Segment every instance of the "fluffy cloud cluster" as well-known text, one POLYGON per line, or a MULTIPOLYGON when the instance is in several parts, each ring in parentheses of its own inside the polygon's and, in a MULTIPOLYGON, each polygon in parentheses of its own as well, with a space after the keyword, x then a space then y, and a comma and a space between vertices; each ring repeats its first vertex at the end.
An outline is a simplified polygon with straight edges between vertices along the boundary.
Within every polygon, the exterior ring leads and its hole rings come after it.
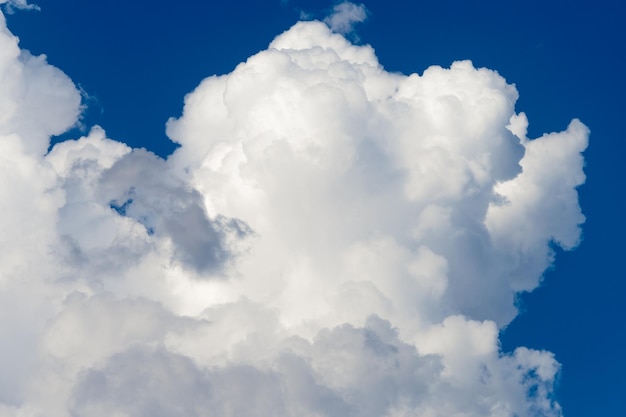
POLYGON ((208 77, 186 97, 182 117, 168 121, 167 135, 181 146, 166 160, 110 139, 96 126, 84 137, 59 143, 47 152, 50 137, 76 125, 81 108, 79 91, 61 71, 20 49, 0 17, 0 327, 0 416, 60 417, 149 416, 506 417, 561 416, 552 392, 559 366, 551 353, 521 347, 508 355, 499 351, 498 330, 516 316, 515 293, 535 289, 554 256, 552 245, 575 248, 583 220, 575 188, 584 181, 582 152, 587 145, 588 129, 576 119, 564 131, 533 139, 526 138, 527 117, 514 111, 518 91, 494 71, 474 68, 468 61, 407 76, 384 71, 370 46, 355 46, 320 22, 299 22, 228 75, 208 77))

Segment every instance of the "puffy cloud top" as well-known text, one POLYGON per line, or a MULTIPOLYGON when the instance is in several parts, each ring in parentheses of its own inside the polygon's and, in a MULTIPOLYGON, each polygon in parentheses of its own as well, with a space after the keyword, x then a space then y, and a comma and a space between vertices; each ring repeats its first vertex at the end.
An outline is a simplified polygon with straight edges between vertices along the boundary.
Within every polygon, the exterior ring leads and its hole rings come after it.
POLYGON ((0 337, 5 340, 0 361, 0 416, 329 416, 561 416, 560 406, 553 400, 553 386, 559 366, 551 353, 520 348, 508 355, 499 351, 498 330, 516 316, 515 293, 534 289, 554 259, 553 244, 569 249, 577 245, 583 220, 575 187, 584 182, 582 151, 587 147, 588 128, 575 119, 565 131, 528 139, 526 115, 514 111, 518 92, 497 73, 465 61, 407 76, 385 71, 370 46, 354 46, 337 32, 360 16, 345 2, 327 24, 301 21, 227 75, 208 77, 186 97, 182 116, 169 120, 167 134, 181 146, 167 160, 108 138, 98 126, 84 137, 59 143, 46 153, 50 137, 77 123, 81 95, 63 72, 21 50, 1 19, 0 44, 0 149, 0 306, 0 337))

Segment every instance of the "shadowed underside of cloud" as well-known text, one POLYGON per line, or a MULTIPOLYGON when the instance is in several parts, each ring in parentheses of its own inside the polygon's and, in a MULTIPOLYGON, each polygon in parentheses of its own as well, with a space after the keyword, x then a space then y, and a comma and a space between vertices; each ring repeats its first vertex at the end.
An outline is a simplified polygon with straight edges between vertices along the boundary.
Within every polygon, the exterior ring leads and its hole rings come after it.
POLYGON ((559 366, 551 353, 520 348, 508 355, 499 351, 498 330, 516 317, 515 293, 533 290, 554 259, 553 244, 569 250, 577 245, 583 220, 575 188, 584 182, 582 153, 587 145, 588 129, 576 119, 562 132, 527 139, 525 114, 514 112, 518 91, 495 72, 464 61, 407 76, 384 71, 370 46, 355 46, 320 22, 300 22, 227 75, 209 77, 185 98, 184 114, 168 122, 167 134, 181 146, 167 160, 108 138, 98 126, 84 137, 59 143, 46 153, 50 137, 78 123, 81 96, 69 78, 41 58, 21 50, 0 19, 0 306, 0 416, 376 416, 521 417, 562 415, 552 391, 559 366))

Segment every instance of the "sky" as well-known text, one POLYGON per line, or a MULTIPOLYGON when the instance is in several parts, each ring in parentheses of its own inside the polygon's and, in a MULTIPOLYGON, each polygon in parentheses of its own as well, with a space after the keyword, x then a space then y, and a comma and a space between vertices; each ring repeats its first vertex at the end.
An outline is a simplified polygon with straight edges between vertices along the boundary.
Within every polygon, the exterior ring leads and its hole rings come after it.
POLYGON ((241 3, 189 1, 182 2, 41 0, 36 3, 0 0, 4 17, 0 21, 0 387, 0 416, 429 416, 621 416, 626 414, 623 348, 625 306, 622 267, 624 148, 619 122, 625 89, 621 60, 624 50, 623 7, 615 2, 436 2, 368 1, 363 4, 289 0, 241 3))

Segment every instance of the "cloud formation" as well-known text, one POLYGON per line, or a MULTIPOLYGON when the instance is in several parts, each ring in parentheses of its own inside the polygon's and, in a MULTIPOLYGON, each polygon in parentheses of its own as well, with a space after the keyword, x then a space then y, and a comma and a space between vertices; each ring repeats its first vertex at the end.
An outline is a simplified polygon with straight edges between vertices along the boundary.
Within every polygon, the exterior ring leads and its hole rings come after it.
POLYGON ((588 129, 576 119, 563 131, 533 139, 526 137, 527 118, 514 110, 518 92, 496 72, 463 61, 408 76, 384 71, 371 46, 355 46, 321 22, 299 22, 227 75, 208 77, 186 97, 182 115, 167 122, 167 135, 181 146, 167 160, 108 138, 102 128, 94 127, 85 137, 58 143, 47 153, 50 137, 78 123, 81 94, 65 74, 22 50, 0 17, 0 209, 0 339, 0 416, 296 416, 521 416, 561 416, 552 388, 560 366, 551 353, 521 347, 508 355, 499 350, 498 331, 516 316, 515 293, 533 290, 554 260, 554 244, 572 250, 580 239, 581 214, 576 189, 584 180, 582 152, 587 146, 588 129))
POLYGON ((0 0, 0 5, 5 5, 7 13, 12 14, 15 9, 24 10, 39 10, 39 6, 30 3, 26 0, 0 0))
POLYGON ((335 5, 331 14, 323 20, 335 33, 347 34, 353 31, 354 27, 354 24, 365 21, 367 17, 367 8, 362 4, 357 5, 348 1, 344 1, 335 5))

